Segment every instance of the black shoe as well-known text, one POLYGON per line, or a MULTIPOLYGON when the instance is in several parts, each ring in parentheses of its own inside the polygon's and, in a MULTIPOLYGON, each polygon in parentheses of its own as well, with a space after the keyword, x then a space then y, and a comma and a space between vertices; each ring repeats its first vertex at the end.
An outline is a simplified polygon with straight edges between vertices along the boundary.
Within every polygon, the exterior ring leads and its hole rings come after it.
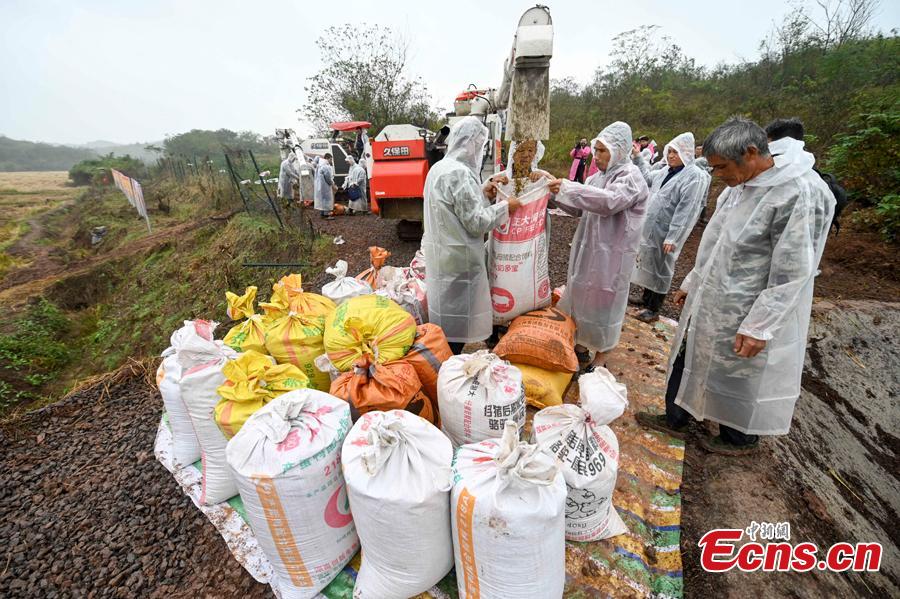
POLYGON ((648 309, 644 309, 634 317, 643 322, 647 323, 651 323, 656 321, 660 318, 658 312, 655 312, 648 309))
POLYGON ((758 439, 752 443, 744 445, 734 445, 725 441, 719 436, 712 437, 706 436, 700 438, 700 445, 708 452, 731 456, 741 456, 756 453, 759 448, 759 441, 758 439))
POLYGON ((635 417, 636 421, 643 427, 666 433, 672 436, 680 439, 684 439, 688 430, 688 425, 676 428, 669 425, 665 415, 663 414, 656 414, 648 412, 636 412, 635 417))

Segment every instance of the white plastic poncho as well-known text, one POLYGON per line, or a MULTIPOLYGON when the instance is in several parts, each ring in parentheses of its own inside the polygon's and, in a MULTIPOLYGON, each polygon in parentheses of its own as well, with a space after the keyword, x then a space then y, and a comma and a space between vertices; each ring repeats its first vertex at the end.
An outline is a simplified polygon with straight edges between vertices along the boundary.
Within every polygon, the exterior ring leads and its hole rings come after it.
POLYGON ((334 198, 332 186, 334 182, 334 174, 333 167, 329 164, 327 160, 321 160, 316 171, 314 209, 329 212, 334 209, 334 198))
POLYGON ((427 296, 430 322, 442 327, 449 342, 474 342, 486 339, 492 333, 492 308, 486 266, 484 235, 509 219, 508 202, 501 200, 492 206, 484 196, 479 180, 483 147, 488 137, 488 130, 476 117, 466 117, 454 124, 448 136, 446 156, 428 172, 424 189, 424 231, 422 246, 428 266, 426 273, 427 296))
POLYGON ((677 259, 705 204, 710 182, 710 174, 694 165, 694 138, 692 133, 688 132, 679 135, 666 145, 663 152, 664 160, 670 147, 675 149, 684 164, 683 169, 674 175, 662 186, 669 172, 669 168, 652 170, 639 157, 635 162, 642 172, 650 188, 650 197, 647 203, 647 213, 644 224, 640 249, 631 282, 635 284, 660 294, 668 294, 677 259), (675 245, 675 250, 667 254, 663 252, 663 244, 675 245))
POLYGON ((365 170, 356 161, 352 156, 346 156, 349 167, 349 171, 347 176, 344 181, 343 189, 347 189, 353 185, 358 185, 361 195, 359 200, 349 200, 349 208, 355 211, 364 212, 368 211, 367 192, 367 178, 365 170))
POLYGON ((687 333, 685 369, 675 402, 697 418, 713 420, 748 434, 772 435, 787 434, 800 388, 815 275, 823 252, 835 206, 834 196, 813 168, 814 156, 804 151, 802 142, 787 138, 769 145, 776 165, 744 184, 725 189, 701 240, 695 265, 680 287, 688 294, 670 356, 669 372, 687 333), (734 353, 733 346, 737 333, 767 341, 766 348, 753 358, 741 358, 734 353))
POLYGON ((642 173, 629 161, 632 145, 631 128, 625 122, 615 122, 606 127, 592 142, 591 148, 599 141, 609 149, 611 158, 606 171, 600 171, 589 177, 585 184, 563 180, 555 202, 566 211, 581 216, 571 247, 566 289, 558 307, 573 317, 577 325, 577 343, 595 351, 605 352, 615 347, 619 339, 626 309, 630 280, 640 241, 648 189, 642 173))
POLYGON ((293 199, 293 183, 300 180, 299 161, 295 154, 292 151, 281 163, 278 179, 278 197, 284 199, 293 199))

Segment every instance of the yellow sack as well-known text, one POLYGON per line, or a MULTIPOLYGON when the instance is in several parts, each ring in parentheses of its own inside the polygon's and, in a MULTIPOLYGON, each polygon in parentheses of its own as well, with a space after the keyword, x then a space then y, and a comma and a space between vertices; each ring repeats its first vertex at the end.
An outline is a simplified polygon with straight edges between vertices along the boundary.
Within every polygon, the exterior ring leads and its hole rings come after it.
POLYGON ((316 367, 315 360, 325 353, 323 335, 326 319, 324 315, 308 315, 289 311, 271 321, 266 332, 266 351, 280 364, 289 364, 297 367, 308 378, 310 387, 327 393, 331 383, 330 376, 316 367))
POLYGON ((284 277, 277 283, 273 284, 273 291, 270 301, 261 305, 267 314, 274 316, 281 312, 287 312, 291 311, 310 316, 326 316, 337 307, 333 301, 319 294, 304 292, 302 288, 302 276, 298 274, 292 274, 284 277))
POLYGON ((299 368, 308 378, 311 388, 327 392, 331 383, 329 374, 320 371, 315 365, 315 360, 325 353, 323 342, 323 334, 326 316, 334 311, 335 305, 333 301, 321 295, 304 292, 302 288, 302 277, 298 274, 292 274, 282 278, 279 282, 274 284, 270 301, 260 304, 266 314, 266 334, 265 349, 280 364, 291 364, 299 368))
POLYGON ((244 295, 240 296, 231 292, 226 292, 227 314, 232 320, 245 320, 231 328, 225 336, 223 342, 237 352, 245 352, 250 350, 265 353, 265 324, 263 315, 255 314, 254 303, 257 292, 257 286, 248 286, 245 291, 244 295))
POLYGON ((566 391, 574 373, 564 372, 556 372, 529 365, 519 364, 512 364, 521 371, 527 403, 539 409, 562 404, 566 391))
POLYGON ((324 341, 325 349, 331 361, 338 370, 345 372, 351 369, 355 361, 364 356, 372 356, 377 363, 384 363, 399 359, 406 355, 414 341, 416 333, 416 322, 412 316, 392 300, 378 295, 365 295, 352 298, 341 304, 326 320, 324 341))
POLYGON ((292 365, 276 365, 273 358, 250 349, 235 360, 227 362, 222 370, 227 381, 216 390, 221 398, 214 411, 215 420, 225 436, 230 439, 237 433, 249 417, 275 397, 293 389, 306 388, 310 385, 307 377, 298 369, 292 365))

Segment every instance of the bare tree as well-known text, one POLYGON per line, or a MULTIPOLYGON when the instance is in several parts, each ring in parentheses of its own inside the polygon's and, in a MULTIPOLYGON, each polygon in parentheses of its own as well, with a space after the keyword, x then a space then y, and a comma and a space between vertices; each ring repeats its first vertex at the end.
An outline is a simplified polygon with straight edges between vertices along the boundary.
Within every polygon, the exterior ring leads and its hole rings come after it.
POLYGON ((305 89, 306 101, 301 111, 319 131, 327 131, 329 122, 344 120, 365 120, 371 122, 375 132, 392 123, 409 123, 426 125, 438 117, 430 105, 430 97, 423 79, 408 73, 409 42, 395 34, 390 28, 362 24, 349 27, 330 27, 315 41, 321 53, 323 66, 316 74, 308 79, 305 89))
POLYGON ((879 6, 879 0, 816 0, 816 4, 822 13, 815 18, 806 12, 805 16, 813 35, 819 42, 825 50, 839 46, 851 40, 858 39, 867 33, 871 22, 879 6))

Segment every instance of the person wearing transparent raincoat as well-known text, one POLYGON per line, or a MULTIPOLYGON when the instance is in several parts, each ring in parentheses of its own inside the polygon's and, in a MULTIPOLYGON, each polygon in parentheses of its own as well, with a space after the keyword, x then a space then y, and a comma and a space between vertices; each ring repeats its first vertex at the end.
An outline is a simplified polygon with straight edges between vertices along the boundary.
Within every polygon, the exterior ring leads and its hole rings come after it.
POLYGON ((629 285, 640 241, 646 202, 649 194, 646 182, 638 167, 631 163, 632 135, 630 126, 623 122, 614 122, 601 131, 591 144, 599 171, 582 184, 557 178, 549 183, 551 192, 556 193, 555 202, 562 209, 581 218, 571 245, 566 290, 557 307, 574 317, 577 327, 576 336, 579 361, 586 365, 590 360, 588 349, 596 352, 591 366, 602 364, 605 353, 616 347, 620 336, 628 299, 629 285))
POLYGON ((289 152, 287 157, 281 162, 278 179, 278 197, 282 199, 289 200, 293 200, 293 183, 300 180, 299 162, 298 158, 293 152, 289 152))
POLYGON ((645 322, 657 320, 659 311, 670 287, 676 261, 705 204, 711 178, 708 173, 695 165, 694 137, 692 133, 686 132, 677 136, 665 146, 663 153, 669 168, 652 170, 640 152, 634 151, 632 160, 640 169, 650 189, 650 194, 639 253, 631 281, 644 289, 642 303, 645 309, 636 317, 645 322))
POLYGON ((332 212, 334 208, 334 173, 332 165, 332 155, 329 153, 324 155, 323 159, 319 161, 316 171, 315 189, 314 196, 314 209, 319 211, 322 218, 333 219, 332 212))
POLYGON ((490 180, 482 187, 480 180, 484 146, 488 139, 488 130, 476 117, 466 117, 456 122, 450 129, 445 157, 431 168, 426 178, 424 189, 424 231, 422 244, 426 265, 426 291, 430 322, 442 328, 454 353, 459 354, 466 343, 484 341, 492 333, 492 309, 486 264, 485 234, 506 221, 519 206, 515 197, 490 204, 489 197, 496 196, 496 188, 490 180))
POLYGON ((343 183, 343 189, 347 190, 355 186, 359 193, 358 199, 350 199, 348 205, 352 213, 364 213, 368 212, 367 192, 367 177, 364 168, 351 156, 347 156, 346 159, 349 166, 349 172, 343 183))
POLYGON ((779 435, 788 433, 795 403, 799 396, 814 283, 834 211, 835 198, 821 178, 812 170, 814 156, 803 150, 803 143, 789 138, 768 144, 765 132, 754 122, 735 116, 716 129, 704 143, 704 153, 714 171, 727 185, 704 232, 694 266, 675 295, 676 303, 685 302, 670 356, 665 416, 639 412, 638 420, 646 426, 681 435, 692 418, 719 422, 719 436, 703 437, 700 442, 709 451, 735 455, 755 450, 759 435, 779 435))

